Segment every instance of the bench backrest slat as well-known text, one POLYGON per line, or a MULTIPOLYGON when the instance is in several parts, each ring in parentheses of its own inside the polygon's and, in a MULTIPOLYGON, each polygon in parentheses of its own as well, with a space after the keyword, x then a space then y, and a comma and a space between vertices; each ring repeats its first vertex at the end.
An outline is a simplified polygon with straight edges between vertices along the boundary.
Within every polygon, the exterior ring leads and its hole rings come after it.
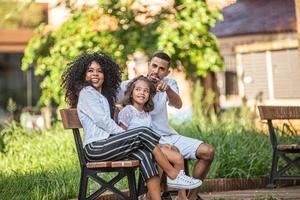
POLYGON ((82 167, 86 166, 87 161, 86 160, 84 154, 82 139, 81 138, 79 128, 83 128, 82 127, 81 123, 78 117, 77 110, 76 108, 72 108, 70 109, 61 109, 60 112, 62 119, 63 125, 65 129, 72 129, 76 146, 76 148, 77 152, 81 167, 82 167))
POLYGON ((300 106, 258 106, 260 117, 263 120, 268 120, 285 119, 300 119, 300 106))
POLYGON ((272 120, 285 120, 296 119, 300 119, 300 106, 258 106, 260 117, 263 120, 267 120, 270 137, 273 149, 276 149, 278 144, 276 136, 274 127, 273 126, 272 120))
POLYGON ((76 108, 73 108, 69 109, 61 109, 60 112, 62 119, 63 125, 65 129, 82 128, 82 126, 80 122, 78 117, 77 110, 76 108))

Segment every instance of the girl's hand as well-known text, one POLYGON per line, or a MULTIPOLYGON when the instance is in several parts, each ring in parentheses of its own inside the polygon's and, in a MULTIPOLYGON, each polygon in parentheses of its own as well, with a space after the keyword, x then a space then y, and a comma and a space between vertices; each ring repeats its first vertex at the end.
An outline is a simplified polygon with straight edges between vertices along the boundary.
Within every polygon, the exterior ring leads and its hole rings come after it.
POLYGON ((162 148, 166 149, 171 150, 172 146, 173 145, 167 144, 162 144, 161 143, 160 148, 162 148))
POLYGON ((125 131, 127 131, 127 128, 124 124, 120 123, 119 122, 119 126, 125 131))

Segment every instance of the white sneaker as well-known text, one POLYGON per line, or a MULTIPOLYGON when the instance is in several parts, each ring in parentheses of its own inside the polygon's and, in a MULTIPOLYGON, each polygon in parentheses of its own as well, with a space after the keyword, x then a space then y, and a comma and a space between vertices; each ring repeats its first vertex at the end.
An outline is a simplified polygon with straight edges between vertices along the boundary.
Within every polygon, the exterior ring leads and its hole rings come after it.
POLYGON ((167 184, 169 188, 180 189, 193 189, 198 187, 202 185, 202 181, 198 179, 193 178, 186 175, 185 174, 183 170, 180 170, 180 171, 176 178, 174 179, 170 179, 172 178, 167 177, 167 184))

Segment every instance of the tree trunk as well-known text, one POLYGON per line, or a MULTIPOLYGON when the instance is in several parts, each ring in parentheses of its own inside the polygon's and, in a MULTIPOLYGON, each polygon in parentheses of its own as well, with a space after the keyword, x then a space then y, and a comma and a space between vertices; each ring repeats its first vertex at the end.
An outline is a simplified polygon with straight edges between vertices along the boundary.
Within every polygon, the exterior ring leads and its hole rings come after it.
POLYGON ((214 112, 218 114, 220 111, 220 104, 219 100, 220 94, 219 88, 217 86, 217 80, 215 72, 208 72, 207 76, 205 77, 201 77, 199 78, 204 91, 204 96, 210 91, 212 91, 213 92, 215 96, 214 97, 213 108, 214 112))

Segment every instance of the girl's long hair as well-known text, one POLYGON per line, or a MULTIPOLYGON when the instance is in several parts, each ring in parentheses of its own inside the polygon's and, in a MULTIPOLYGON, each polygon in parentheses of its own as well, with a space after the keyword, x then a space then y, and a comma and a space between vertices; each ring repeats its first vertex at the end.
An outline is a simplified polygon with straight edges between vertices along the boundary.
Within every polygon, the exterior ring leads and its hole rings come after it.
POLYGON ((143 108, 145 112, 149 112, 153 110, 154 109, 154 105, 153 98, 156 93, 156 89, 153 83, 147 78, 141 75, 142 76, 139 76, 130 81, 125 92, 124 98, 121 100, 121 104, 124 106, 129 105, 133 105, 132 94, 136 84, 136 82, 140 80, 146 82, 148 85, 150 90, 149 93, 149 98, 147 102, 145 103, 143 108))

